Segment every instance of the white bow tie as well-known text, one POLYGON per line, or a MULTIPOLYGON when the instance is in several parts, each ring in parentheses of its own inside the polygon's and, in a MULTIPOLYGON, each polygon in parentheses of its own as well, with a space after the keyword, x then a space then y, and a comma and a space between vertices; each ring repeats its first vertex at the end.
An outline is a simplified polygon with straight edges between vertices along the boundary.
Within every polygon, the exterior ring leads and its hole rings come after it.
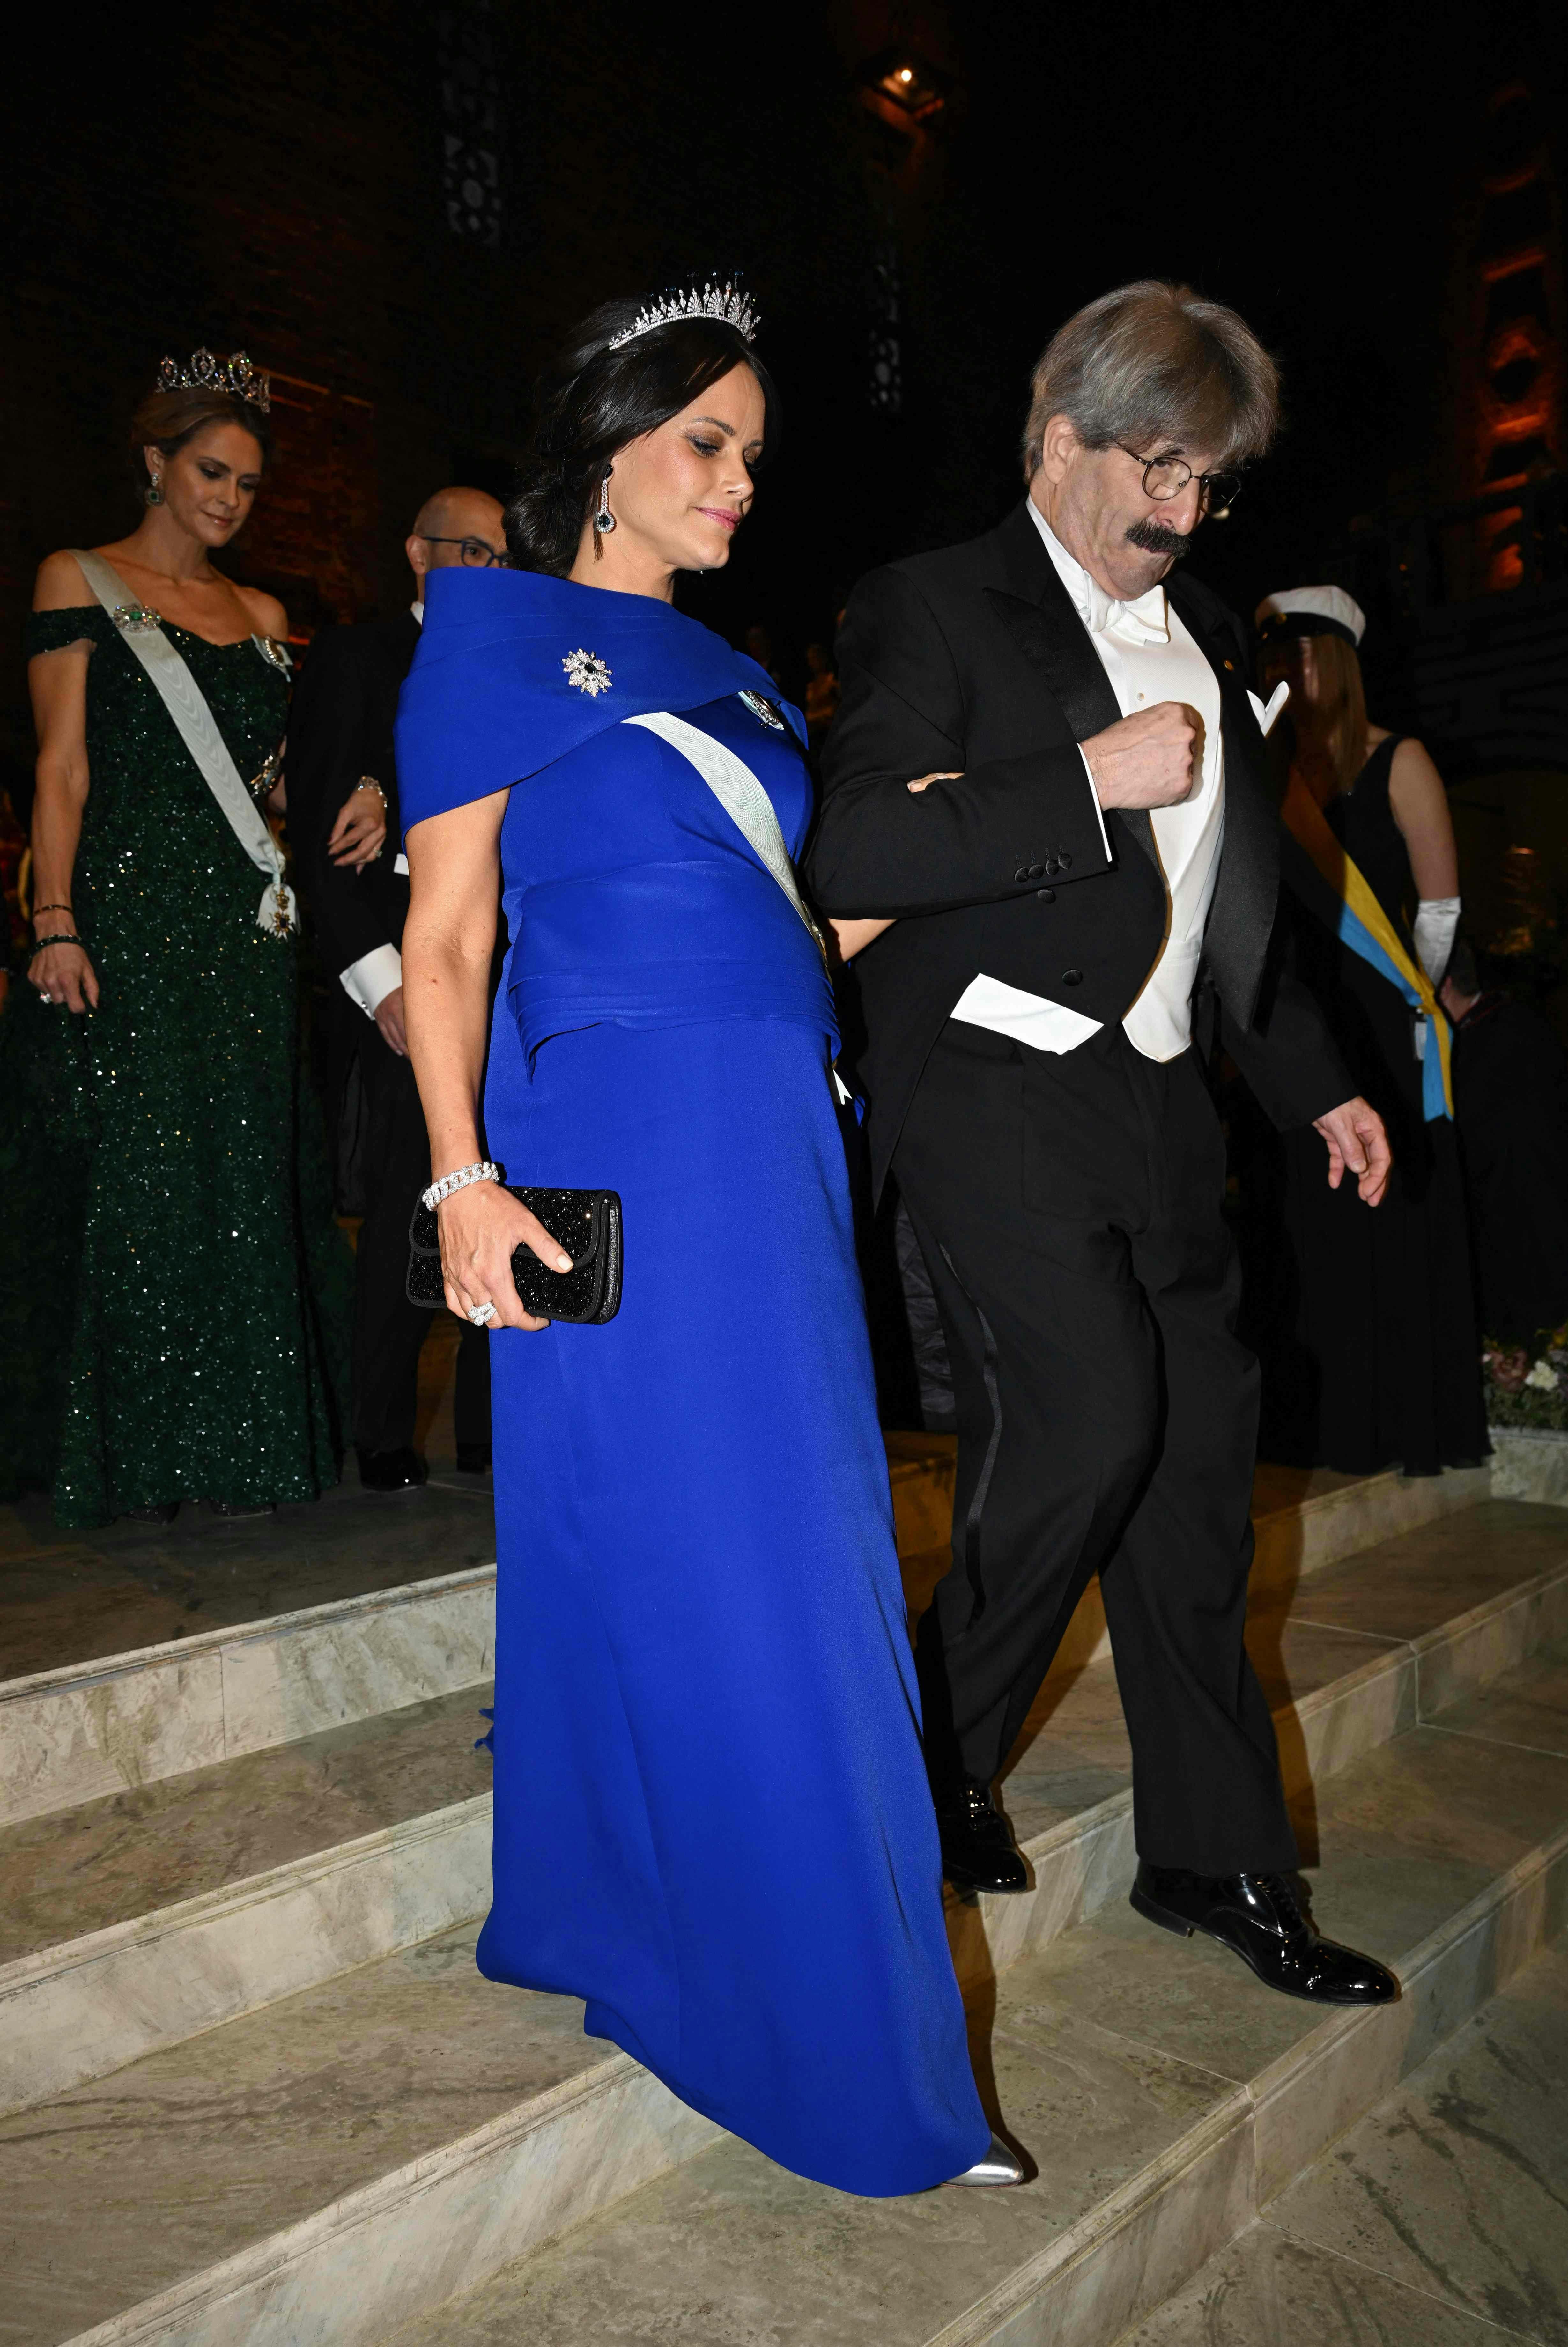
POLYGON ((1135 600, 1124 601, 1112 599, 1085 570, 1081 574, 1089 607, 1081 613, 1091 633, 1115 632, 1132 643, 1165 643, 1170 641, 1164 589, 1158 584, 1135 600))

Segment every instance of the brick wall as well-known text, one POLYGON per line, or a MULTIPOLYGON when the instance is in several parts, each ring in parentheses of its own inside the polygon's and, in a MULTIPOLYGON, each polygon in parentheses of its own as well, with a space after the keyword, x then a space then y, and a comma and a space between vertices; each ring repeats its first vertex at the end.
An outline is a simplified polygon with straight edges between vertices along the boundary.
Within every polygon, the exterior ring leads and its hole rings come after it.
MULTIPOLYGON (((730 23, 686 26, 594 0, 569 8, 502 1, 486 15, 502 97, 504 227, 494 250, 450 232, 442 199, 441 11, 403 1, 244 9, 172 4, 155 15, 64 11, 57 35, 45 27, 9 168, 7 211, 22 261, 4 299, 0 384, 8 425, 0 463, 0 631, 15 647, 36 561, 52 548, 119 536, 135 522, 124 424, 164 352, 243 347, 274 375, 279 460, 231 567, 282 595, 297 630, 395 606, 407 589, 401 543, 416 506, 457 461, 500 477, 524 428, 528 387, 554 331, 608 293, 661 282, 692 266, 746 264, 766 313, 767 351, 795 406, 825 416, 834 443, 839 540, 828 550, 815 538, 800 486, 815 459, 797 437, 727 580, 708 585, 703 614, 731 624, 800 607, 798 632, 816 632, 854 564, 855 514, 866 497, 866 423, 858 404, 866 231, 845 71, 812 7, 758 29, 753 54, 730 23)), ((0 758, 12 772, 32 755, 21 661, 13 652, 0 694, 0 758)))

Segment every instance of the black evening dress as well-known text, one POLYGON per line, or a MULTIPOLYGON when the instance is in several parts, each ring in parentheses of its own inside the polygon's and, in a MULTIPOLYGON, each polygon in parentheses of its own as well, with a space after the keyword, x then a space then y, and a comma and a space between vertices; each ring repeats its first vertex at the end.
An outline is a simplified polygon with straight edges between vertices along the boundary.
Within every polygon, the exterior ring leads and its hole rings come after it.
MULTIPOLYGON (((1286 894, 1281 907, 1291 922, 1299 971, 1321 1004, 1355 1085, 1386 1120, 1395 1163, 1385 1201, 1372 1211, 1360 1204, 1352 1178, 1328 1190, 1324 1141, 1309 1127, 1283 1139, 1283 1201, 1289 1263, 1276 1325, 1260 1345, 1266 1371, 1262 1451, 1274 1460, 1367 1473, 1392 1466, 1416 1476, 1482 1460, 1488 1450, 1460 1166, 1453 1122, 1424 1119, 1414 1014, 1397 989, 1328 930, 1311 908, 1286 894)), ((1350 859, 1358 866, 1414 959, 1410 925, 1416 896, 1407 851, 1389 804, 1389 775, 1399 736, 1389 736, 1373 751, 1350 788, 1327 802, 1324 815, 1350 859)))
MULTIPOLYGON (((297 932, 279 937, 256 922, 263 877, 242 851, 149 677, 109 617, 97 603, 30 616, 28 656, 87 641, 87 741, 90 781, 72 888, 75 920, 100 982, 100 1007, 83 1017, 45 1003, 29 984, 14 985, 0 1035, 0 1498, 51 1485, 57 1521, 77 1528, 190 1498, 241 1506, 312 1499, 338 1480, 353 1260, 333 1213, 318 1108, 301 1069, 297 932)), ((283 734, 289 697, 282 655, 256 638, 223 646, 168 625, 242 775, 256 774, 283 734)))

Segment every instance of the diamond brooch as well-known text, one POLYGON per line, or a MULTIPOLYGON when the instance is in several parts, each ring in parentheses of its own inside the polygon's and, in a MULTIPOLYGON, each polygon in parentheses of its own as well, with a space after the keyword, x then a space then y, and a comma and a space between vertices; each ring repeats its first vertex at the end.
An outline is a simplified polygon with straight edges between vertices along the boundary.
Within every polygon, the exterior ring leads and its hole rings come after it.
POLYGON ((145 634, 159 629, 162 624, 159 613, 145 605, 130 602, 113 607, 109 615, 114 624, 126 635, 145 634))
POLYGON ((610 666, 597 654, 579 648, 563 657, 562 665, 569 684, 594 698, 610 688, 612 680, 610 666))
POLYGON ((741 690, 739 697, 751 712, 764 725, 771 730, 783 733, 785 729, 785 720, 774 705, 764 695, 749 690, 741 690))

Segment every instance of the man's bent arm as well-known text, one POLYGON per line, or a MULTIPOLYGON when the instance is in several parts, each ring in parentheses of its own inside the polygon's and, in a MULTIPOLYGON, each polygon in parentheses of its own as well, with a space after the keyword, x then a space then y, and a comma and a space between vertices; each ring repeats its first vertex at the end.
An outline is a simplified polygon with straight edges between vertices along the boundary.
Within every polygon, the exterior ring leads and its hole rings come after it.
POLYGON ((852 599, 839 641, 842 702, 824 751, 824 803, 806 865, 810 885, 820 909, 830 915, 897 917, 1016 897, 1049 881, 1057 886, 1108 869, 1112 860, 1081 751, 1071 743, 950 773, 963 759, 963 696, 942 631, 918 589, 897 570, 882 570, 865 579, 852 599), (935 775, 924 789, 910 791, 910 781, 935 775))

